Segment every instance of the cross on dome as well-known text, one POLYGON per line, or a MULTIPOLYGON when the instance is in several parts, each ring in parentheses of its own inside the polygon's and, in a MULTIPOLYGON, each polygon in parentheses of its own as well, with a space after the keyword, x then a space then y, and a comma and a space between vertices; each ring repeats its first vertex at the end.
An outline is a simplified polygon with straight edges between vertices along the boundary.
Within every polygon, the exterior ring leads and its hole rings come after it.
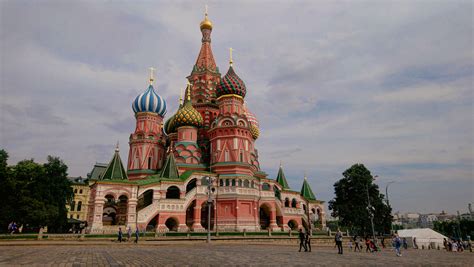
POLYGON ((155 70, 157 70, 153 67, 151 67, 149 68, 150 72, 150 76, 149 81, 151 86, 152 85, 154 80, 154 75, 153 75, 155 70))
POLYGON ((229 62, 230 66, 232 66, 233 65, 233 61, 232 56, 233 48, 229 48, 230 55, 229 62))

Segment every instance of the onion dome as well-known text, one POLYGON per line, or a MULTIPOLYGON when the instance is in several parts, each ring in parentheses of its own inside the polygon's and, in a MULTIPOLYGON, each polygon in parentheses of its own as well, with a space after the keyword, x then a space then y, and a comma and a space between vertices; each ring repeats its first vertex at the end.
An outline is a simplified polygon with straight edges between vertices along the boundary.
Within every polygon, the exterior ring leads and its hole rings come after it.
POLYGON ((142 112, 154 112, 163 117, 166 113, 166 103, 164 99, 159 95, 155 91, 152 84, 154 80, 153 75, 154 68, 150 68, 151 72, 149 80, 150 84, 146 91, 136 97, 136 98, 132 104, 132 108, 135 113, 142 112))
POLYGON ((164 127, 165 132, 167 135, 171 133, 175 132, 176 128, 174 126, 174 121, 175 115, 171 116, 165 123, 163 129, 164 127))
POLYGON ((252 136, 255 140, 258 139, 259 135, 260 135, 260 131, 259 130, 256 126, 251 124, 249 128, 250 131, 252 136))
POLYGON ((208 19, 208 15, 206 11, 205 16, 204 20, 200 23, 200 28, 201 30, 205 29, 212 30, 213 24, 212 26, 212 22, 208 19))
POLYGON ((232 66, 230 66, 228 71, 225 76, 223 76, 219 84, 216 89, 216 93, 217 97, 223 96, 224 95, 233 94, 238 95, 242 97, 245 97, 246 91, 246 87, 244 83, 240 78, 234 71, 232 66))
POLYGON ((256 117, 248 108, 244 102, 244 113, 247 118, 248 122, 252 125, 257 126, 255 127, 259 128, 259 123, 256 117))
POLYGON ((203 119, 201 115, 192 105, 190 97, 190 91, 191 87, 189 83, 188 85, 187 92, 187 100, 174 116, 174 126, 176 129, 182 126, 188 126, 201 127, 203 123, 203 119))

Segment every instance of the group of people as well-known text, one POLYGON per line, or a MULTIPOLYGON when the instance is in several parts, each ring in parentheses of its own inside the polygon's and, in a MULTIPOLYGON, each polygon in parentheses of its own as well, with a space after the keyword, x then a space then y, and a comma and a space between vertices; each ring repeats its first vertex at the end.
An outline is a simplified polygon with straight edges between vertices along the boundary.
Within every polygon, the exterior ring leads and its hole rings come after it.
MULTIPOLYGON (((123 232, 121 227, 119 227, 118 235, 118 239, 117 241, 121 243, 121 242, 125 242, 123 235, 123 232)), ((132 239, 132 232, 131 227, 128 227, 127 234, 127 241, 131 241, 132 239)), ((135 236, 135 238, 134 243, 138 243, 139 235, 139 231, 138 227, 137 227, 134 234, 135 236)))
POLYGON ((299 247, 299 251, 300 253, 302 248, 303 248, 305 252, 311 252, 311 235, 308 230, 305 234, 301 228, 299 231, 299 237, 300 243, 299 247))
MULTIPOLYGON (((354 252, 358 251, 361 252, 363 248, 362 242, 363 243, 365 243, 366 247, 366 252, 374 252, 378 251, 378 249, 374 241, 368 237, 365 238, 365 242, 362 238, 355 235, 350 239, 348 244, 350 251, 354 250, 354 252)), ((385 248, 383 240, 382 242, 382 246, 385 248)))
POLYGON ((23 227, 23 225, 22 225, 18 227, 17 223, 13 221, 10 224, 9 222, 8 229, 8 233, 13 234, 19 232, 17 233, 22 233, 23 227))
POLYGON ((467 241, 463 241, 460 239, 457 240, 453 238, 454 239, 447 240, 444 237, 443 244, 446 251, 455 252, 462 252, 465 250, 470 250, 468 251, 472 252, 472 246, 469 238, 467 241))

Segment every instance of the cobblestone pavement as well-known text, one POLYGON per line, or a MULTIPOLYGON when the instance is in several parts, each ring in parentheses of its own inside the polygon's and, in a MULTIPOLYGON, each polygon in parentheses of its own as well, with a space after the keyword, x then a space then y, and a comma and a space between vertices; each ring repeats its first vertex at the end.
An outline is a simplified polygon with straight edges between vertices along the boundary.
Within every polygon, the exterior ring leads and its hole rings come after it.
POLYGON ((411 250, 403 251, 402 257, 396 257, 395 253, 389 249, 374 254, 362 252, 347 252, 343 255, 338 255, 336 250, 332 248, 314 248, 312 253, 298 252, 297 246, 262 244, 223 244, 215 243, 209 245, 205 243, 184 244, 148 245, 120 244, 111 243, 110 245, 79 245, 67 246, 47 245, 15 246, 0 246, 0 266, 20 265, 33 266, 168 266, 227 266, 231 265, 248 266, 310 266, 321 265, 344 266, 371 265, 426 266, 471 266, 474 262, 474 253, 465 252, 461 253, 449 253, 444 251, 430 250, 411 250))

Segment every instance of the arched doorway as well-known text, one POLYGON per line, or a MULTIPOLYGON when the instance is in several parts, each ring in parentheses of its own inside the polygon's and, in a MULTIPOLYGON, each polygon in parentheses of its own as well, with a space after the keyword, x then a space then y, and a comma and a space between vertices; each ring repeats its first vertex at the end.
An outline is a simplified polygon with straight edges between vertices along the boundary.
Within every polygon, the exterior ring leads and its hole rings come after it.
POLYGON ((115 198, 113 195, 109 194, 105 196, 105 201, 102 214, 102 224, 105 225, 116 225, 117 223, 116 217, 117 213, 116 203, 115 198))
POLYGON ((180 199, 180 189, 178 187, 174 186, 170 186, 167 190, 166 194, 166 198, 169 199, 180 199))
POLYGON ((288 227, 292 230, 298 230, 298 223, 294 220, 289 220, 288 223, 288 227))
POLYGON ((207 200, 205 203, 204 201, 201 207, 201 225, 206 229, 208 229, 208 208, 212 209, 211 210, 211 217, 210 226, 211 230, 214 230, 215 216, 215 212, 214 207, 211 203, 211 205, 208 205, 207 200))
POLYGON ((173 217, 171 217, 166 220, 165 224, 169 231, 177 231, 178 229, 179 223, 177 219, 173 217))
POLYGON ((157 224, 158 222, 159 214, 158 214, 152 218, 148 223, 146 227, 146 231, 155 231, 156 229, 157 224))
POLYGON ((270 220, 271 208, 266 204, 264 204, 260 206, 259 213, 259 217, 260 225, 261 229, 267 229, 270 225, 270 220))
POLYGON ((118 226, 119 225, 126 225, 127 221, 128 205, 128 197, 124 195, 122 195, 119 197, 116 207, 117 205, 117 217, 116 217, 118 226))
POLYGON ((196 204, 196 200, 193 200, 191 204, 190 204, 186 210, 186 225, 190 228, 191 228, 194 222, 194 215, 196 204))

